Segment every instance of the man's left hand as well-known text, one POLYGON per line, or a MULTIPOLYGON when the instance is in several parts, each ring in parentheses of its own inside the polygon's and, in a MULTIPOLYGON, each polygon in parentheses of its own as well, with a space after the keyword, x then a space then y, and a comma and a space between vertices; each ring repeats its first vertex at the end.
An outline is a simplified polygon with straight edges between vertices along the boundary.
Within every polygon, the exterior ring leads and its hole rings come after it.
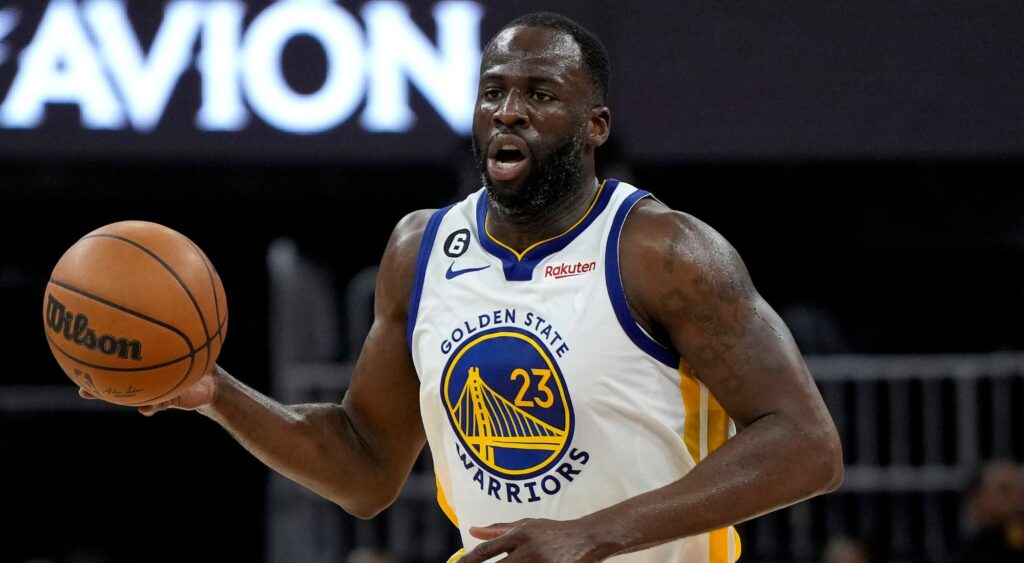
POLYGON ((458 563, 483 563, 498 555, 509 554, 500 560, 504 563, 595 563, 601 560, 595 555, 595 542, 589 531, 575 521, 559 521, 543 519, 525 519, 511 523, 499 523, 484 527, 471 527, 469 531, 472 536, 486 541, 475 548, 460 559, 458 563))

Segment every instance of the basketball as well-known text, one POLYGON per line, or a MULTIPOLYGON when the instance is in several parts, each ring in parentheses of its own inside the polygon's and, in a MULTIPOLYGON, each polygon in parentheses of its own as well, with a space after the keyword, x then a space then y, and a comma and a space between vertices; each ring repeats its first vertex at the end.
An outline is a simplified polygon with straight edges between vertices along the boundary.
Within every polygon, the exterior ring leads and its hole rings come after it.
POLYGON ((160 224, 138 221, 124 221, 104 226, 82 237, 59 259, 48 281, 43 302, 44 329, 50 349, 64 372, 80 387, 100 399, 120 405, 140 406, 160 403, 174 398, 212 369, 224 341, 228 317, 226 295, 216 269, 198 246, 181 234, 160 224))

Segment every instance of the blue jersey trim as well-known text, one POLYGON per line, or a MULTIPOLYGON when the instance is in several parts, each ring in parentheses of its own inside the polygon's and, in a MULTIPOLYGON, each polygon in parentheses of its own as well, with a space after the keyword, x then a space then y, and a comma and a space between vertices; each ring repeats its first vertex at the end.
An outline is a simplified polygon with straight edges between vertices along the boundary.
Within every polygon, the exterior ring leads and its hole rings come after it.
POLYGON ((412 349, 412 339, 417 318, 419 305, 422 293, 426 269, 441 221, 445 214, 455 205, 453 204, 434 212, 427 224, 421 241, 416 264, 415 276, 411 294, 407 328, 407 340, 410 351, 412 349))
POLYGON ((530 281, 537 265, 547 257, 565 248, 587 228, 605 209, 619 183, 617 180, 607 179, 602 186, 595 202, 587 215, 573 228, 559 236, 544 242, 529 250, 520 258, 511 250, 492 239, 486 231, 485 225, 488 207, 488 196, 485 190, 478 201, 476 213, 477 217, 477 235, 484 250, 501 260, 506 281, 530 281))
POLYGON ((619 323, 629 338, 642 350, 672 369, 678 369, 680 362, 677 354, 652 338, 638 325, 631 312, 626 300, 619 267, 619 244, 622 227, 629 212, 638 201, 649 196, 649 192, 638 190, 625 199, 616 212, 607 241, 605 274, 609 297, 619 323))

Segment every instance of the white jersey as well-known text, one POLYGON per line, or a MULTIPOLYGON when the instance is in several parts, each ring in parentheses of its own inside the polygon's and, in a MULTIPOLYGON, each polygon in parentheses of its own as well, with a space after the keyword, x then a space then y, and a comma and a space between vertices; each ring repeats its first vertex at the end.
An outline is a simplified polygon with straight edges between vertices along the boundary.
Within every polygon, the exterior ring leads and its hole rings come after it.
MULTIPOLYGON (((722 408, 673 351, 653 340, 634 320, 625 301, 618 265, 618 242, 624 220, 635 202, 650 194, 615 180, 605 181, 586 215, 563 235, 535 244, 520 254, 487 234, 487 192, 482 189, 456 205, 437 211, 427 225, 418 258, 409 319, 409 344, 420 381, 420 407, 437 477, 439 504, 460 530, 467 551, 480 542, 468 534, 469 527, 528 518, 575 519, 678 480, 733 433, 734 427, 722 408)), ((667 543, 645 551, 614 557, 611 561, 645 563, 732 563, 739 555, 738 535, 730 528, 667 543)))

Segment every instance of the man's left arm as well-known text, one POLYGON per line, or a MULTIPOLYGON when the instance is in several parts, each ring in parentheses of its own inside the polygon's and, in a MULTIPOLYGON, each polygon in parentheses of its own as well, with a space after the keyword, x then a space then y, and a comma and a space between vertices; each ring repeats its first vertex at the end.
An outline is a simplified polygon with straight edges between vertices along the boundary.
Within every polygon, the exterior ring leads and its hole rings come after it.
POLYGON ((676 482, 576 520, 561 522, 531 520, 479 529, 473 535, 493 540, 477 547, 490 550, 504 547, 510 554, 506 561, 556 561, 596 561, 734 524, 838 488, 843 474, 841 446, 835 426, 786 325, 754 288, 742 260, 730 244, 710 227, 689 215, 672 211, 653 200, 641 200, 628 217, 620 241, 621 273, 627 299, 637 321, 650 333, 667 338, 741 430, 676 482))
POLYGON ((600 557, 627 552, 734 524, 837 488, 842 479, 842 456, 838 433, 788 328, 755 288, 738 253, 722 236, 696 218, 669 210, 653 200, 639 202, 625 225, 620 244, 623 277, 628 299, 639 323, 655 333, 662 332, 741 430, 679 481, 585 518, 593 528, 604 530, 600 557))

